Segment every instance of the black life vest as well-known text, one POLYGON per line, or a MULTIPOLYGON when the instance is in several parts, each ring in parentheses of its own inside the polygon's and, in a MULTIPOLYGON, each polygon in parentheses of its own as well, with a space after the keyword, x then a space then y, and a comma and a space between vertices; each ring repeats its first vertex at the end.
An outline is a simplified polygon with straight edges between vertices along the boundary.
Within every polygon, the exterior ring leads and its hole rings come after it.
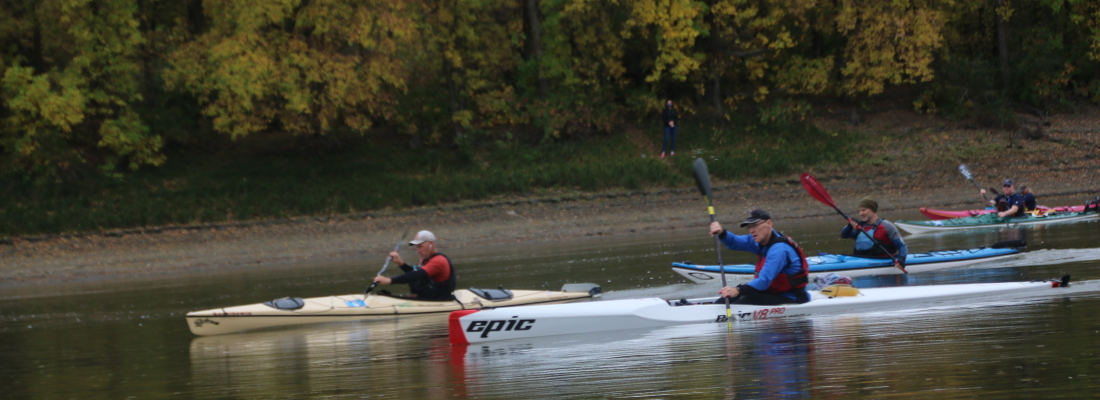
POLYGON ((440 282, 435 282, 428 276, 409 283, 411 293, 415 294, 418 299, 430 299, 453 300, 453 293, 457 285, 457 278, 454 266, 449 257, 441 253, 436 253, 426 259, 422 260, 421 265, 427 264, 433 258, 437 256, 441 256, 446 259, 449 266, 449 276, 447 280, 440 282))
POLYGON ((763 267, 766 259, 767 253, 771 246, 777 244, 776 240, 779 239, 781 243, 791 246, 797 253, 801 262, 801 267, 798 273, 791 274, 785 273, 781 270, 772 281, 766 292, 776 294, 780 294, 790 292, 796 289, 802 289, 806 287, 808 283, 809 268, 807 260, 801 247, 789 237, 785 235, 777 235, 773 233, 767 246, 762 248, 755 269, 754 277, 759 277, 759 274, 763 267))

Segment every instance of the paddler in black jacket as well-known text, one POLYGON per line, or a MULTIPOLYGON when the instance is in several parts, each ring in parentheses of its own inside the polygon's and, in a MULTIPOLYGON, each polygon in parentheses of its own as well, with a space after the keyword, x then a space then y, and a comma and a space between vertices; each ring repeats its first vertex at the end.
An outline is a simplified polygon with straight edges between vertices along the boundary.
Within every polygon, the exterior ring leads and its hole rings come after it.
MULTIPOLYGON (((990 201, 991 205, 996 206, 999 201, 1005 201, 1005 209, 1000 211, 996 214, 1001 218, 1010 217, 1024 217, 1026 209, 1021 195, 1014 193, 1014 182, 1010 179, 1006 179, 1003 183, 1003 194, 990 201)), ((984 195, 987 192, 983 189, 979 191, 984 195)))
POLYGON ((398 263, 404 274, 391 278, 383 276, 376 276, 373 281, 383 285, 396 284, 409 284, 411 293, 419 300, 454 300, 453 292, 456 287, 456 275, 453 265, 448 257, 436 251, 436 238, 432 232, 425 230, 419 232, 408 245, 416 247, 416 251, 421 258, 419 266, 411 266, 403 262, 398 251, 390 252, 393 262, 398 263))
POLYGON ((791 239, 774 231, 772 217, 764 210, 757 209, 752 211, 749 216, 740 226, 749 230, 749 235, 733 235, 724 230, 718 222, 713 222, 710 226, 710 235, 716 235, 730 249, 750 252, 758 255, 755 278, 749 282, 735 287, 724 287, 720 292, 720 296, 731 298, 731 304, 762 305, 776 305, 809 302, 809 296, 805 288, 808 283, 808 264, 801 248, 791 239))

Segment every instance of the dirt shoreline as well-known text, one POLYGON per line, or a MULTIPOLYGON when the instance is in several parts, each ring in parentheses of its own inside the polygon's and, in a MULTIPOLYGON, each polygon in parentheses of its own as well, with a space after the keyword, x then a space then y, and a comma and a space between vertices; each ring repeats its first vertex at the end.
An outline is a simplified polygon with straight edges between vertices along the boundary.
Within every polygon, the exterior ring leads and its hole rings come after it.
MULTIPOLYGON (((551 241, 587 236, 624 235, 701 227, 708 219, 697 190, 687 181, 682 188, 581 194, 536 198, 529 197, 327 217, 307 217, 288 220, 123 230, 100 234, 15 238, 0 244, 0 287, 36 285, 60 282, 160 274, 291 262, 335 260, 384 254, 404 230, 430 229, 437 234, 444 249, 502 243, 551 241)), ((871 136, 866 158, 846 167, 823 167, 811 170, 843 208, 850 209, 864 195, 876 196, 883 213, 927 207, 954 209, 978 207, 975 190, 957 171, 958 162, 970 162, 977 182, 992 187, 1006 176, 1033 187, 1043 204, 1042 198, 1090 198, 1100 193, 1096 144, 1100 118, 1083 115, 1053 116, 1051 132, 1064 142, 1026 141, 1004 132, 963 129, 950 122, 896 110, 866 117, 868 122, 855 129, 871 136), (996 149, 968 157, 957 150, 976 146, 996 149)), ((795 173, 781 178, 756 181, 716 182, 715 203, 721 221, 734 221, 753 208, 767 208, 778 220, 834 215, 832 210, 806 195, 795 173)), ((822 120, 824 126, 838 121, 822 120)), ((1094 107, 1089 114, 1100 115, 1094 107)))

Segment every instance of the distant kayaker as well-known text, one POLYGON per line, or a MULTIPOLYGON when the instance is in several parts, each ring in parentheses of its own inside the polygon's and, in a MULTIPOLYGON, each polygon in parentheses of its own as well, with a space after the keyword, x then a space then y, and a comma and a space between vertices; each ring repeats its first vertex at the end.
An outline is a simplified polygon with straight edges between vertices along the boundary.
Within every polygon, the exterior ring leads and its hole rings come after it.
POLYGON ((436 238, 432 232, 424 230, 417 233, 413 240, 408 245, 416 247, 416 251, 421 258, 419 266, 411 266, 403 262, 398 252, 393 250, 390 254, 394 263, 398 263, 404 274, 391 278, 383 276, 376 276, 373 281, 383 285, 396 284, 408 284, 411 292, 416 298, 424 300, 454 300, 452 292, 456 289, 456 275, 453 265, 447 256, 436 251, 436 238))
MULTIPOLYGON (((723 287, 719 294, 724 298, 730 298, 732 304, 761 305, 774 305, 809 302, 809 297, 805 288, 808 283, 808 264, 801 248, 790 238, 775 232, 770 214, 764 210, 758 209, 752 211, 747 219, 739 225, 743 228, 748 228, 749 235, 731 235, 717 221, 710 224, 710 234, 715 235, 730 249, 750 252, 758 255, 755 278, 749 282, 735 287, 723 287)), ((723 302, 720 297, 717 302, 723 302)))
POLYGON ((1025 211, 1029 212, 1037 210, 1037 200, 1035 194, 1031 192, 1028 186, 1022 184, 1021 189, 1022 200, 1025 208, 1025 211))
POLYGON ((877 202, 869 197, 865 197, 858 202, 857 210, 860 220, 850 219, 848 224, 843 228, 840 237, 846 239, 855 239, 853 255, 867 257, 886 257, 888 252, 897 259, 899 267, 904 268, 908 249, 895 225, 887 220, 879 218, 877 214, 878 206, 877 202), (859 230, 865 231, 867 235, 861 234, 859 230), (882 246, 876 246, 876 242, 882 246))
MULTIPOLYGON (((1021 217, 1025 215, 1025 207, 1022 196, 1014 192, 1014 182, 1010 179, 1006 179, 1003 183, 1003 193, 990 201, 990 206, 996 206, 998 202, 1003 200, 1005 203, 1005 209, 1000 211, 996 214, 1001 218, 1008 217, 1021 217)), ((981 188, 980 192, 984 195, 987 192, 981 188)))

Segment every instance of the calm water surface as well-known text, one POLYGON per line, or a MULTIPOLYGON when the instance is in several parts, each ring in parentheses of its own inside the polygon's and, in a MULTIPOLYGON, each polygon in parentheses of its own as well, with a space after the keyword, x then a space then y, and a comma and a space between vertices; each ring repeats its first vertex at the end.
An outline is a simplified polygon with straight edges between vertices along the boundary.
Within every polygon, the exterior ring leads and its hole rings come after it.
MULTIPOLYGON (((444 315, 328 324, 209 337, 193 337, 182 318, 187 311, 260 302, 284 296, 309 297, 362 292, 384 258, 325 264, 282 265, 164 277, 5 289, 0 294, 0 392, 5 399, 142 399, 187 398, 293 399, 572 398, 965 398, 1096 397, 1100 379, 1100 221, 1026 228, 1029 247, 1023 255, 1004 261, 924 274, 857 279, 857 287, 1048 279, 1071 273, 1078 284, 1053 296, 989 298, 970 304, 890 312, 771 320, 735 325, 736 331, 728 334, 723 324, 693 325, 652 330, 554 337, 462 347, 448 345, 444 315)), ((704 219, 699 232, 679 232, 446 251, 459 267, 460 286, 557 289, 565 282, 601 283, 606 299, 657 296, 672 298, 713 295, 719 287, 687 283, 668 269, 671 261, 715 262, 713 241, 703 233, 704 219)), ((849 252, 852 242, 839 240, 840 218, 777 221, 777 226, 800 241, 808 252, 849 252)), ((1018 230, 905 236, 912 252, 969 248, 1017 238, 1018 230)), ((751 255, 726 251, 726 264, 754 262, 751 255)), ((920 219, 917 213, 890 215, 898 219, 920 219)))

